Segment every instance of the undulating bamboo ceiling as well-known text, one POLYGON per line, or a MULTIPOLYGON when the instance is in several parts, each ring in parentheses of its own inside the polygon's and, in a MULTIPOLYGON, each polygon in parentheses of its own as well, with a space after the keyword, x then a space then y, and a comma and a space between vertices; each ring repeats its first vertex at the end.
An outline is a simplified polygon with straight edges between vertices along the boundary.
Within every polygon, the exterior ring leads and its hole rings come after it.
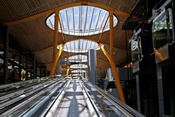
MULTIPOLYGON (((11 1, 7 0, 2 0, 0 7, 0 22, 7 22, 19 20, 25 18, 42 13, 44 13, 36 18, 30 19, 17 24, 10 25, 10 33, 18 42, 23 49, 23 51, 36 53, 35 54, 38 62, 43 63, 47 65, 47 71, 49 71, 51 67, 52 60, 54 32, 51 28, 48 27, 46 23, 48 17, 54 13, 54 8, 64 8, 65 5, 68 5, 69 7, 78 8, 70 5, 76 5, 74 4, 80 3, 78 6, 82 5, 80 0, 27 0, 29 1, 23 0, 15 0, 11 1)), ((96 15, 96 22, 93 23, 93 18, 89 14, 89 23, 86 29, 83 24, 83 18, 79 20, 82 24, 82 26, 78 24, 74 23, 69 24, 74 19, 66 21, 63 25, 65 32, 64 37, 67 43, 68 42, 78 39, 83 39, 90 40, 94 42, 97 42, 100 36, 100 34, 92 32, 96 35, 87 36, 89 35, 85 34, 84 37, 81 32, 91 33, 91 31, 95 31, 98 29, 98 32, 100 32, 101 28, 98 28, 98 23, 102 22, 103 18, 99 16, 102 12, 102 11, 93 9, 94 8, 99 8, 103 7, 102 9, 106 10, 110 9, 114 11, 114 15, 117 19, 117 24, 114 28, 114 46, 115 48, 114 53, 114 57, 116 66, 121 66, 126 65, 129 61, 128 57, 130 54, 129 48, 127 40, 131 37, 131 32, 121 30, 122 25, 129 15, 134 7, 138 0, 132 0, 132 2, 129 0, 89 0, 87 6, 91 6, 92 10, 91 15, 96 15), (71 24, 72 26, 76 24, 75 30, 71 30, 75 33, 77 30, 77 35, 74 36, 68 35, 70 32, 66 34, 66 30, 71 29, 71 24), (92 26, 89 25, 93 25, 93 29, 92 26), (98 19, 101 18, 101 20, 98 19)), ((109 67, 109 63, 107 59, 104 55, 101 50, 97 50, 97 76, 104 76, 107 68, 109 67)), ((106 30, 101 37, 100 41, 104 46, 104 47, 109 53, 109 44, 110 46, 109 37, 109 32, 110 31, 106 30)), ((70 53, 65 51, 62 54, 60 59, 65 59, 80 53, 70 53)), ((61 15, 62 21, 69 19, 69 14, 67 10, 67 16, 65 10, 61 15)), ((59 37, 58 44, 63 43, 62 38, 62 34, 58 32, 58 39, 59 37)), ((80 14, 84 12, 80 7, 78 13, 80 14)), ((79 57, 72 57, 72 60, 76 58, 78 62, 79 57)), ((86 60, 86 58, 82 55, 81 59, 86 60)), ((86 11, 87 7, 85 7, 85 13, 89 10, 86 11)), ((86 14, 83 16, 86 17, 86 14)), ((79 15, 77 16, 74 17, 79 17, 79 15)), ((82 0, 85 1, 87 0, 82 0)), ((85 69, 87 68, 82 68, 85 69)))

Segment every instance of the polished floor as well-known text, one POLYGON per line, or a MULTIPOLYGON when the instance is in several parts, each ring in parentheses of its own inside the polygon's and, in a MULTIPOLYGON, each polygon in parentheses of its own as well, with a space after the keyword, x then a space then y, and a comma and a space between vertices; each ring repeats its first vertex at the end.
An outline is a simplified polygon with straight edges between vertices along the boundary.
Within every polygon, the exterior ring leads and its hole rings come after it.
POLYGON ((81 87, 80 86, 78 81, 74 80, 69 84, 69 85, 67 89, 66 90, 65 94, 55 114, 55 117, 88 117, 90 116, 89 111, 86 105, 82 91, 81 87))

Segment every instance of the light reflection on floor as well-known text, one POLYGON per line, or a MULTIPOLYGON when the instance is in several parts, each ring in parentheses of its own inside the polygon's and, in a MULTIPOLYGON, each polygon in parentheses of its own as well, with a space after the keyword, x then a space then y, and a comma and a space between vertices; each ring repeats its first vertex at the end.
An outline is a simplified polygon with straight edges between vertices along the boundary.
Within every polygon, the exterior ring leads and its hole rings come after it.
POLYGON ((62 101, 59 106, 55 115, 55 117, 88 117, 90 116, 89 111, 86 105, 83 95, 81 88, 78 82, 79 81, 73 80, 75 81, 72 81, 67 89, 65 94, 62 100, 62 101))

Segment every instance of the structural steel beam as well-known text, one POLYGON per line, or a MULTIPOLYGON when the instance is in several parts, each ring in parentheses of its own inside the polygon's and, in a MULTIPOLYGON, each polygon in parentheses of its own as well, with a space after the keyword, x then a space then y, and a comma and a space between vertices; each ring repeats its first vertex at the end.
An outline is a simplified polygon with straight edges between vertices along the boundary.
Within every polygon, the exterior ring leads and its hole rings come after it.
POLYGON ((111 58, 114 58, 114 34, 113 31, 114 33, 113 28, 113 11, 109 11, 110 23, 110 54, 111 58))
POLYGON ((110 62, 110 66, 111 66, 114 77, 114 78, 116 85, 120 100, 124 103, 126 103, 125 100, 124 96, 120 82, 117 70, 116 69, 115 63, 113 58, 111 58, 111 57, 107 52, 101 45, 99 42, 98 44, 102 51, 109 61, 110 62))
POLYGON ((105 28, 108 20, 109 19, 109 15, 108 17, 103 28, 101 33, 97 42, 100 42, 101 39, 105 28))
POLYGON ((61 55, 62 51, 64 47, 64 44, 62 44, 62 45, 57 53, 57 54, 52 64, 51 71, 50 72, 50 76, 53 76, 55 73, 56 68, 58 60, 61 55))
POLYGON ((58 14, 59 16, 58 12, 59 13, 56 9, 55 13, 55 17, 54 30, 54 40, 53 53, 53 62, 56 56, 57 51, 58 37, 58 22, 59 18, 58 14))
MULTIPOLYGON (((62 35, 62 40, 64 44, 66 42, 64 37, 63 30, 63 26, 62 28, 63 24, 62 21, 60 17, 60 14, 58 14, 58 19, 60 26, 61 33, 62 35)), ((58 33, 58 32, 57 31, 57 33, 58 33)))
MULTIPOLYGON (((66 8, 75 6, 79 6, 85 3, 85 4, 89 6, 93 6, 101 8, 108 10, 108 11, 113 10, 115 14, 124 16, 128 17, 130 14, 126 12, 120 11, 122 10, 117 10, 113 8, 111 8, 108 6, 103 5, 95 3, 89 2, 74 2, 76 3, 68 4, 64 5, 57 8, 56 7, 56 11, 57 9, 58 11, 66 8)), ((18 24, 32 20, 40 17, 48 15, 54 12, 55 11, 55 8, 53 8, 53 9, 45 11, 46 12, 39 13, 35 15, 24 18, 23 18, 19 20, 8 22, 4 22, 4 24, 9 25, 13 25, 18 24)), ((133 18, 137 18, 139 17, 133 16, 133 18)))
POLYGON ((70 70, 70 66, 66 71, 67 76, 68 75, 70 70))

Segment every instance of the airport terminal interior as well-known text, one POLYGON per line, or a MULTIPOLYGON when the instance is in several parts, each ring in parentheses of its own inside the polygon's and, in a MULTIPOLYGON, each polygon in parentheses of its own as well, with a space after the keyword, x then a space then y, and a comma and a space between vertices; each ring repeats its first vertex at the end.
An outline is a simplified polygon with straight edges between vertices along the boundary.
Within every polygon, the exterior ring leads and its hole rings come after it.
POLYGON ((0 0, 0 117, 175 117, 175 79, 175 41, 175 0, 0 0))

